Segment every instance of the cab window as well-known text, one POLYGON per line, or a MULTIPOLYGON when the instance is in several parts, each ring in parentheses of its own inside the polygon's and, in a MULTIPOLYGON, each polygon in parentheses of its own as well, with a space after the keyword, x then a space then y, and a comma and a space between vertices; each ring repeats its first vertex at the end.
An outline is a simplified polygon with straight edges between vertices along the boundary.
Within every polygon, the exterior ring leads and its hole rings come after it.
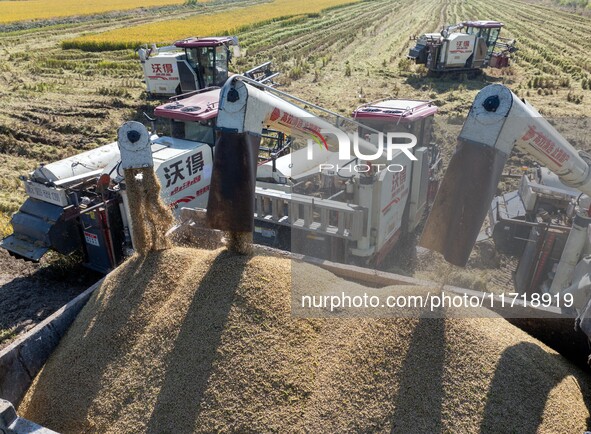
POLYGON ((214 144, 214 130, 211 125, 203 124, 199 122, 185 122, 185 139, 187 140, 205 143, 212 145, 214 144))
POLYGON ((216 49, 212 47, 198 47, 194 48, 186 49, 187 56, 187 60, 194 70, 203 77, 203 85, 206 87, 212 86, 214 83, 215 50, 216 49))
POLYGON ((211 121, 202 123, 198 122, 187 122, 171 119, 167 130, 164 135, 168 135, 174 138, 204 143, 214 146, 215 138, 213 124, 211 121))
POLYGON ((225 45, 220 46, 216 47, 215 76, 215 86, 223 86, 228 77, 228 51, 225 45))

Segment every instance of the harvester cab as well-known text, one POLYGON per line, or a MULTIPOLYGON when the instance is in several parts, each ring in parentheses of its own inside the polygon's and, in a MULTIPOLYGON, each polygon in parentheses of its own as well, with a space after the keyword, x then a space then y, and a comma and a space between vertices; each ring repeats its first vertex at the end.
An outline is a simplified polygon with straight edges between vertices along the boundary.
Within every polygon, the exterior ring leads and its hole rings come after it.
POLYGON ((464 33, 468 35, 475 35, 478 41, 483 41, 487 47, 487 54, 489 57, 492 53, 499 36, 501 28, 503 24, 499 22, 491 21, 469 21, 464 23, 461 33, 464 33))
POLYGON ((410 49, 408 57, 418 64, 424 64, 430 72, 439 73, 455 71, 456 72, 476 72, 487 66, 501 68, 509 66, 509 56, 516 50, 513 40, 499 37, 503 23, 496 21, 481 21, 467 21, 451 26, 447 26, 439 33, 424 34, 417 39, 416 46, 410 49))
POLYGON ((222 38, 190 38, 176 42, 175 46, 183 49, 188 64, 195 75, 190 75, 182 68, 180 69, 181 73, 181 85, 184 80, 188 86, 181 86, 185 89, 190 90, 191 84, 199 84, 199 89, 215 86, 221 87, 228 78, 228 69, 231 56, 230 45, 237 45, 237 40, 230 37, 224 37, 222 38))
MULTIPOLYGON (((222 37, 192 37, 177 41, 171 46, 164 47, 140 48, 138 52, 143 69, 148 95, 172 96, 223 85, 231 74, 229 68, 232 57, 239 55, 238 37, 233 36, 222 37)), ((244 75, 259 82, 272 83, 272 79, 278 75, 271 70, 271 62, 266 62, 244 73, 244 75)))
POLYGON ((228 77, 228 69, 232 54, 230 47, 238 47, 238 41, 236 37, 211 37, 203 38, 191 37, 175 42, 173 46, 160 48, 153 47, 149 49, 143 48, 139 49, 138 53, 143 66, 144 74, 148 93, 156 95, 174 95, 214 86, 222 86, 228 77))

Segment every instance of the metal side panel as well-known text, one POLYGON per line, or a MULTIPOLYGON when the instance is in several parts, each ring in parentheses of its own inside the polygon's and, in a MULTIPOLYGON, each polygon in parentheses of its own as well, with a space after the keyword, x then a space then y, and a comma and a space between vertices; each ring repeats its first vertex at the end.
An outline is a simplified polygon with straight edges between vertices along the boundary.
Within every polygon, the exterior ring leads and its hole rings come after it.
POLYGON ((5 249, 14 254, 32 261, 38 262, 41 258, 49 249, 49 247, 38 246, 28 241, 17 238, 15 235, 11 235, 0 241, 0 247, 5 249))
POLYGON ((15 434, 59 434, 56 432, 48 429, 28 420, 18 416, 12 404, 8 401, 0 399, 0 433, 15 434))
POLYGON ((59 434, 59 433, 41 426, 35 423, 25 419, 21 417, 17 417, 17 419, 6 429, 9 429, 9 433, 22 434, 59 434))
POLYGON ((95 290, 101 286, 103 278, 47 318, 25 333, 0 351, 0 413, 1 411, 1 399, 7 400, 18 406, 31 384, 67 331, 70 326, 95 290))
POLYGON ((43 214, 33 215, 20 210, 18 213, 14 214, 11 220, 11 223, 13 227, 14 234, 19 238, 31 241, 36 243, 39 245, 50 246, 50 241, 49 234, 51 227, 56 221, 49 220, 48 216, 43 214))
POLYGON ((13 234, 1 241, 0 246, 14 254, 33 261, 39 261, 45 252, 51 248, 63 254, 71 253, 80 246, 80 241, 74 221, 67 222, 62 219, 64 209, 59 206, 32 198, 28 198, 19 211, 12 218, 13 234))

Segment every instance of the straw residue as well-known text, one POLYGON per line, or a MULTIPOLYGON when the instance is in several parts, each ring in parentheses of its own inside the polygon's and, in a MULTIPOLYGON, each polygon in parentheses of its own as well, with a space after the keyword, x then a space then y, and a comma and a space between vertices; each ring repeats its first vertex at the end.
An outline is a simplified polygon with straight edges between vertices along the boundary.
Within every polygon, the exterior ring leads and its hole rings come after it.
POLYGON ((125 170, 125 181, 130 213, 132 221, 134 248, 139 254, 143 255, 150 251, 170 248, 171 244, 165 235, 167 231, 173 224, 173 217, 169 208, 165 205, 160 196, 160 184, 152 167, 125 170))
MULTIPOLYGON (((240 256, 223 250, 209 251, 175 248, 132 258, 108 277, 85 307, 39 375, 19 408, 23 415, 62 433, 320 432, 582 432, 587 428, 589 388, 588 376, 548 348, 502 319, 350 318, 326 319, 300 319, 290 316, 291 261, 271 256, 240 256)), ((310 282, 322 291, 324 285, 354 286, 317 267, 306 268, 310 282)))

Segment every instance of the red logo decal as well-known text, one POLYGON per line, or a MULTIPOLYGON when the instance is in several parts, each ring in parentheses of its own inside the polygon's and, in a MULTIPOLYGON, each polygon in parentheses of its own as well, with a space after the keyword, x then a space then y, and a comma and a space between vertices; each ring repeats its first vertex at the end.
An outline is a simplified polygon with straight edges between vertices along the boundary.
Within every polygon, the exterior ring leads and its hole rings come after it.
POLYGON ((272 113, 269 120, 274 121, 278 119, 280 119, 279 118, 281 114, 279 109, 278 108, 274 108, 272 113))

